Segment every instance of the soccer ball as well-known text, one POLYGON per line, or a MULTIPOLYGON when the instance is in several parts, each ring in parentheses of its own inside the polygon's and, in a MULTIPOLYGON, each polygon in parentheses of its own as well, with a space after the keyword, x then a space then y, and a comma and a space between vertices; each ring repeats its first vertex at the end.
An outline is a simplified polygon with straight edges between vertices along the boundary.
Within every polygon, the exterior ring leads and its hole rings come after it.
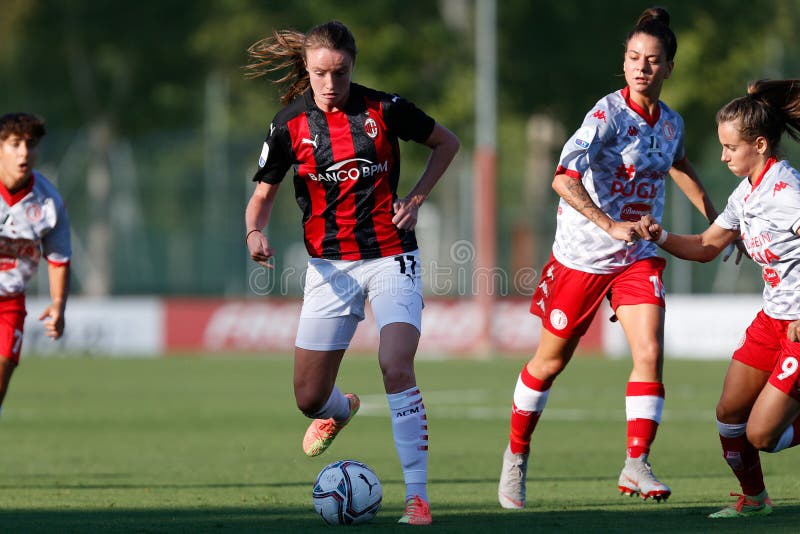
POLYGON ((373 470, 365 464, 354 460, 339 460, 324 467, 317 476, 312 493, 313 504, 316 511, 328 525, 347 525, 365 523, 373 519, 381 507, 382 497, 382 489, 379 479, 373 470))

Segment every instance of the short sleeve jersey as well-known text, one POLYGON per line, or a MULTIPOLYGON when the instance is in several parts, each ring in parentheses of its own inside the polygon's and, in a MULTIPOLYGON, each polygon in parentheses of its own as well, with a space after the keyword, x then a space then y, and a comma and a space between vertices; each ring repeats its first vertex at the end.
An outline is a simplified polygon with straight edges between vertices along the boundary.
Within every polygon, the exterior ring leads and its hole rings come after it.
POLYGON ((0 277, 0 296, 14 296, 24 292, 43 255, 49 263, 57 265, 67 265, 71 257, 71 243, 68 217, 61 197, 55 188, 43 175, 35 171, 27 187, 13 194, 0 184, 0 277))
POLYGON ((272 122, 262 150, 254 180, 275 184, 281 182, 290 167, 294 167, 294 186, 296 200, 303 213, 304 239, 308 253, 313 257, 338 260, 354 260, 385 257, 415 250, 417 246, 414 232, 398 229, 392 221, 400 173, 400 156, 398 139, 424 142, 432 134, 435 121, 410 102, 398 96, 351 84, 349 97, 343 111, 325 112, 316 106, 310 89, 278 113, 272 122))
POLYGON ((781 320, 800 320, 800 236, 796 235, 800 227, 800 174, 785 161, 770 159, 760 177, 751 185, 749 179, 745 178, 729 197, 725 210, 715 219, 715 224, 726 229, 739 231, 748 253, 761 268, 764 282, 763 296, 765 313, 773 318, 781 320))
MULTIPOLYGON (((600 209, 615 221, 638 221, 643 215, 650 214, 659 222, 663 216, 666 177, 674 163, 684 159, 684 125, 680 115, 661 102, 652 116, 633 101, 627 87, 603 98, 587 113, 581 126, 569 139, 563 148, 556 174, 564 174, 582 182, 590 196, 600 209)), ((603 274, 619 272, 635 261, 656 255, 657 247, 651 242, 640 240, 631 246, 614 239, 561 198, 558 206, 557 225, 553 254, 559 262, 571 268, 585 272, 603 274)))

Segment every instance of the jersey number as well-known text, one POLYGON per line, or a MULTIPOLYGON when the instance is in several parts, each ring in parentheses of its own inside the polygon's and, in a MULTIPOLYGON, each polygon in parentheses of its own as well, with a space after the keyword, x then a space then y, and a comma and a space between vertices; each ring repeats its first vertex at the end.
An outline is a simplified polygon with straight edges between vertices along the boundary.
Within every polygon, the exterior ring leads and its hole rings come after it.
POLYGON ((658 298, 664 298, 665 292, 662 284, 658 276, 649 276, 649 280, 650 280, 654 287, 654 296, 658 298))
POLYGON ((12 353, 16 355, 19 353, 23 339, 23 334, 22 330, 14 329, 14 341, 12 347, 12 353))
POLYGON ((793 357, 788 357, 782 362, 781 367, 781 373, 777 375, 778 380, 783 380, 792 375, 797 371, 798 367, 798 360, 793 357))
POLYGON ((658 145, 658 139, 656 136, 652 135, 650 137, 650 144, 648 148, 648 153, 659 153, 661 152, 658 145))

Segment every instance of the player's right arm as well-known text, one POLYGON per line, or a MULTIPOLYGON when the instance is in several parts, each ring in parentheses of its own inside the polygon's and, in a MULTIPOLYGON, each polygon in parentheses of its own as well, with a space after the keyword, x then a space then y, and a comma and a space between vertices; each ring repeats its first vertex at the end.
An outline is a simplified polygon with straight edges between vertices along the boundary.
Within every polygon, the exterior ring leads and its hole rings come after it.
POLYGON ((246 242, 251 258, 262 266, 271 267, 268 263, 274 252, 270 247, 267 237, 263 234, 263 230, 268 224, 276 195, 281 182, 273 184, 259 181, 247 205, 245 213, 246 235, 246 242))
POLYGON ((713 222, 702 234, 684 235, 679 235, 666 232, 650 215, 645 215, 636 225, 637 233, 644 239, 656 242, 663 249, 678 258, 705 263, 714 259, 730 244, 740 237, 739 231, 735 229, 726 229, 713 222))
POLYGON ((632 242, 636 236, 634 229, 634 223, 615 221, 604 212, 593 200, 580 179, 574 178, 565 174, 556 174, 552 183, 553 189, 573 208, 610 235, 616 239, 632 242))
POLYGON ((615 138, 616 130, 613 115, 606 106, 599 103, 586 114, 580 128, 572 135, 563 148, 559 161, 559 165, 552 183, 553 190, 573 208, 615 239, 619 239, 630 243, 638 237, 633 228, 633 223, 616 221, 603 211, 592 198, 583 183, 583 175, 589 169, 591 161, 605 148, 606 144, 615 138))

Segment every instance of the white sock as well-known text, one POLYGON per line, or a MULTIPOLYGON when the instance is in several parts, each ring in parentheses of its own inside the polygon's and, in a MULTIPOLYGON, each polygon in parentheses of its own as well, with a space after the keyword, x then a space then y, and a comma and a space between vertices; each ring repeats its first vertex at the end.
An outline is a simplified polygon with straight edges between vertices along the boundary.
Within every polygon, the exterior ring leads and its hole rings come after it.
POLYGON ((305 414, 309 417, 315 419, 327 419, 332 418, 337 421, 342 421, 347 419, 350 414, 350 407, 349 400, 335 385, 330 396, 326 402, 320 410, 313 414, 305 414))
POLYGON ((392 427, 396 448, 400 461, 406 486, 406 499, 416 495, 428 502, 427 488, 428 434, 427 419, 421 393, 418 387, 414 386, 403 392, 387 395, 392 421, 392 427))

